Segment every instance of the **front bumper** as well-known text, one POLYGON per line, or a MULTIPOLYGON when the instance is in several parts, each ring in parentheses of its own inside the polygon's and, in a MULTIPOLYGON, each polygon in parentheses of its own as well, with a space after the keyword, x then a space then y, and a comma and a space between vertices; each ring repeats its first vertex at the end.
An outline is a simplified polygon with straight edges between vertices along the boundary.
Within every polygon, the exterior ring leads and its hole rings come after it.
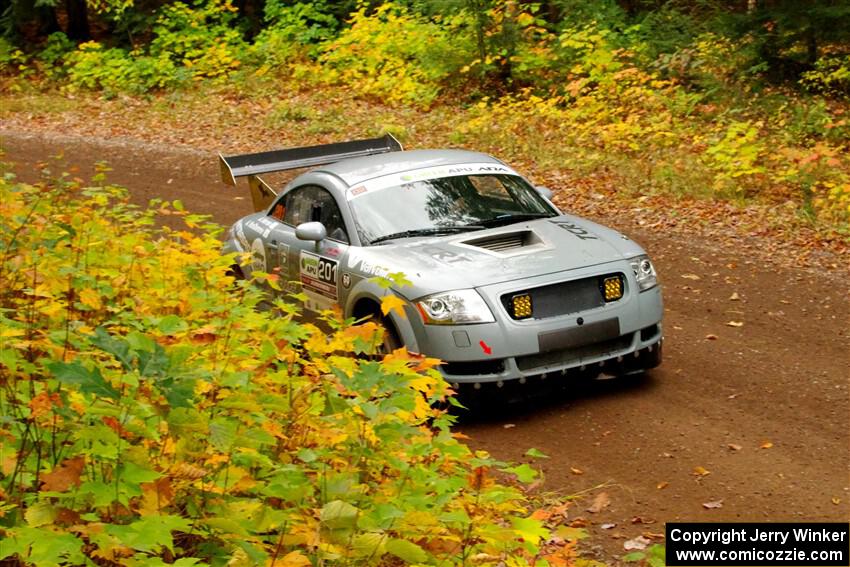
MULTIPOLYGON (((546 285, 565 277, 563 273, 533 278, 520 283, 512 282, 478 289, 496 317, 496 323, 449 326, 423 325, 417 316, 412 322, 420 351, 444 361, 441 371, 448 382, 456 385, 472 383, 502 382, 568 374, 571 370, 620 374, 643 370, 658 365, 663 333, 662 325, 663 303, 659 286, 639 293, 632 274, 622 270, 626 277, 626 293, 620 300, 587 310, 540 319, 514 320, 507 316, 500 299, 503 295, 519 288, 546 285)), ((570 278, 585 277, 593 272, 589 269, 584 273, 569 273, 570 278)))

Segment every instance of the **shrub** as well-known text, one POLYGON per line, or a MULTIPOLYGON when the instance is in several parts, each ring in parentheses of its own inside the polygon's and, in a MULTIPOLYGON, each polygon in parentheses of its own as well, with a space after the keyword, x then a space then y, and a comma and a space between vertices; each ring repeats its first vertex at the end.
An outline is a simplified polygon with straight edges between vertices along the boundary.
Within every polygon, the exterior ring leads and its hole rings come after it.
MULTIPOLYGON (((257 308, 268 297, 250 282, 235 282, 227 272, 234 259, 219 255, 218 228, 182 210, 181 203, 157 203, 158 210, 140 211, 128 205, 126 192, 111 186, 84 187, 63 181, 32 187, 4 177, 0 185, 0 386, 0 516, 1 560, 11 557, 37 565, 116 563, 125 565, 264 564, 306 565, 321 563, 460 563, 470 560, 523 566, 546 559, 538 543, 549 534, 540 520, 529 517, 522 491, 493 480, 496 469, 530 482, 537 473, 527 465, 510 467, 459 443, 449 429, 451 418, 431 405, 450 393, 434 367, 437 361, 398 350, 377 362, 352 355, 369 352, 380 339, 376 324, 327 319, 328 331, 294 320, 297 307, 275 298, 272 310, 257 308), (152 228, 157 213, 186 223, 184 229, 152 228)), ((261 282, 275 290, 281 286, 275 274, 260 274, 261 282)))
POLYGON ((831 54, 820 58, 814 63, 814 69, 803 73, 800 80, 801 84, 810 91, 821 92, 840 97, 850 97, 850 54, 831 54))
POLYGON ((464 61, 457 56, 469 52, 463 48, 463 37, 452 33, 452 22, 441 24, 414 15, 401 5, 387 1, 370 14, 364 6, 352 14, 350 25, 335 39, 325 44, 319 59, 323 68, 316 73, 333 83, 343 84, 361 94, 396 103, 402 102, 428 107, 439 94, 445 80, 460 69, 464 61))
POLYGON ((232 25, 237 10, 229 0, 204 0, 193 8, 182 2, 175 2, 167 4, 161 8, 153 30, 156 36, 149 47, 150 54, 157 59, 168 58, 176 64, 182 64, 195 79, 210 78, 225 78, 241 65, 241 53, 247 49, 247 45, 242 40, 240 31, 232 25))
POLYGON ((66 56, 69 84, 72 89, 102 90, 109 94, 124 92, 141 94, 152 90, 175 86, 179 81, 178 69, 168 56, 162 55, 156 57, 127 52, 118 48, 105 48, 97 42, 87 42, 80 45, 77 50, 66 56))

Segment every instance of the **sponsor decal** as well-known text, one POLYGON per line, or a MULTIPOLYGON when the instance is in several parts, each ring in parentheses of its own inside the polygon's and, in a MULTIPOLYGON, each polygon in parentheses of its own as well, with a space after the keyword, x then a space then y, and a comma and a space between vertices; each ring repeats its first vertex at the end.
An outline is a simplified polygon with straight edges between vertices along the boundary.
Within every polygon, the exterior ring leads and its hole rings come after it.
POLYGON ((335 300, 337 299, 337 283, 336 285, 338 261, 322 257, 302 250, 300 253, 299 272, 300 270, 300 279, 304 292, 310 292, 335 300))
POLYGON ((265 248, 263 242, 260 238, 256 238, 251 245, 251 261, 252 271, 266 271, 266 263, 265 248))
POLYGON ((570 221, 564 220, 551 220, 552 223, 569 232, 580 239, 585 240, 595 240, 599 238, 580 226, 570 221))
POLYGON ((406 182, 461 175, 467 175, 487 173, 500 174, 507 174, 514 173, 507 167, 495 164, 488 164, 486 165, 466 165, 422 170, 405 173, 400 176, 400 180, 406 182))
POLYGON ((322 251, 329 256, 333 257, 337 257, 340 255, 341 251, 339 248, 335 247, 330 247, 322 251))
POLYGON ((354 199, 368 192, 399 186, 418 181, 464 175, 480 175, 489 174, 518 175, 515 171, 503 165, 490 163, 472 163, 434 168, 426 168, 387 175, 369 180, 363 184, 349 191, 349 198, 354 199))
POLYGON ((389 268, 372 263, 364 258, 359 256, 354 253, 351 253, 348 258, 348 268, 358 271, 367 276, 373 276, 386 277, 390 272, 389 268))
POLYGON ((341 283, 342 281, 342 286, 347 289, 350 288, 351 284, 351 275, 347 272, 342 274, 341 283))
POLYGON ((438 247, 429 246, 424 248, 423 247, 423 252, 431 256, 435 260, 439 262, 449 264, 473 261, 467 255, 445 250, 438 247))
POLYGON ((267 238, 272 231, 272 227, 267 227, 263 225, 256 221, 253 220, 246 223, 248 228, 260 234, 263 238, 267 238))

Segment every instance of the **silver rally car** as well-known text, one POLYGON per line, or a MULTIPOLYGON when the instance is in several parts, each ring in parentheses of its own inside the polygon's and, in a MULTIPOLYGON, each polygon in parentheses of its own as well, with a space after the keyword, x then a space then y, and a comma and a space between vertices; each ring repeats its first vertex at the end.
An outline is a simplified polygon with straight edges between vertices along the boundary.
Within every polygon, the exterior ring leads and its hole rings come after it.
POLYGON ((251 256, 237 268, 249 277, 251 270, 276 271, 290 283, 288 290, 302 291, 309 299, 305 308, 317 311, 338 303, 346 317, 375 317, 387 328, 387 348, 404 345, 410 350, 443 360, 441 369, 447 381, 456 385, 492 383, 561 376, 572 372, 618 374, 638 373, 661 363, 663 301, 653 265, 642 247, 618 232, 576 216, 562 213, 550 200, 551 191, 534 186, 503 162, 484 154, 459 150, 404 150, 394 137, 381 138, 233 156, 221 156, 222 179, 233 186, 239 177, 247 177, 256 213, 238 220, 227 233, 224 252, 251 256), (259 176, 263 174, 313 166, 277 192, 259 176), (402 299, 405 318, 394 311, 382 317, 380 303, 388 293, 402 299), (386 289, 375 278, 400 272, 410 282, 386 289))

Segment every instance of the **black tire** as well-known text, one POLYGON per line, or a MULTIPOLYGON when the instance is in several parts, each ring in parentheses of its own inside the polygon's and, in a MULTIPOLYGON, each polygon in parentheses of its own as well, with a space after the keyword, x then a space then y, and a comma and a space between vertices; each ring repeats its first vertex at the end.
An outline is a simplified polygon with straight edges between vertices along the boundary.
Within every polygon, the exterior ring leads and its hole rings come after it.
POLYGON ((389 319, 376 314, 373 319, 383 330, 383 339, 382 344, 378 345, 376 351, 376 355, 381 356, 391 353, 403 345, 393 324, 389 319))

